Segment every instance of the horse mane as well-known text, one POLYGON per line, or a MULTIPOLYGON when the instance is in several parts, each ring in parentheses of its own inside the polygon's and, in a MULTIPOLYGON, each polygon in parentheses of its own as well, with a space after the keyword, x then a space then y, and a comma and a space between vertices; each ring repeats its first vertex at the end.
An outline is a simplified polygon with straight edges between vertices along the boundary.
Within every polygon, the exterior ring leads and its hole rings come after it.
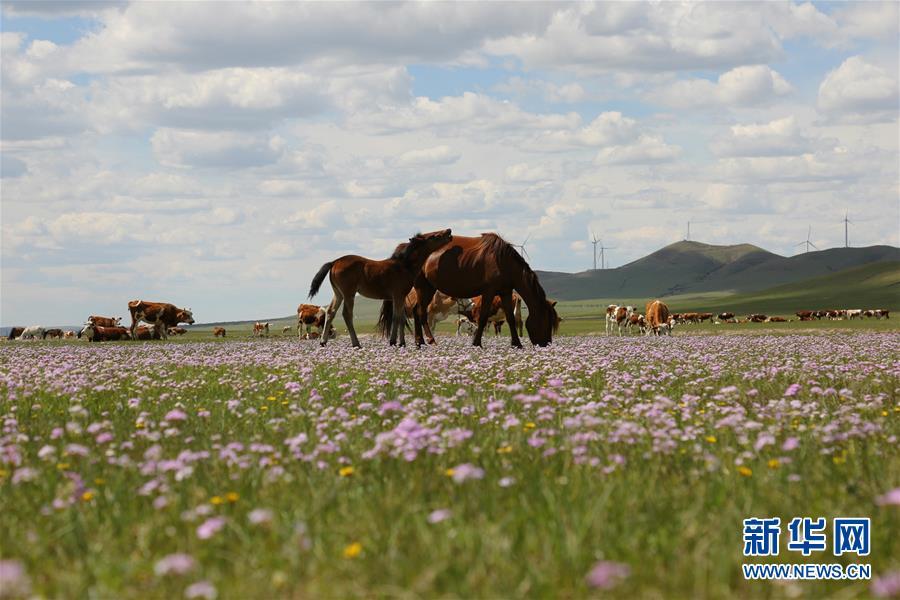
POLYGON ((479 251, 480 257, 487 253, 491 253, 495 255, 499 261, 505 262, 510 261, 514 264, 522 269, 522 277, 524 281, 537 296, 538 300, 542 302, 546 301, 546 294, 536 274, 525 260, 512 246, 496 233, 482 233, 479 251))
POLYGON ((406 264, 407 264, 412 257, 413 253, 425 240, 420 238, 421 234, 420 232, 415 234, 415 236, 411 237, 409 242, 403 242, 396 247, 390 257, 393 260, 398 260, 406 264))

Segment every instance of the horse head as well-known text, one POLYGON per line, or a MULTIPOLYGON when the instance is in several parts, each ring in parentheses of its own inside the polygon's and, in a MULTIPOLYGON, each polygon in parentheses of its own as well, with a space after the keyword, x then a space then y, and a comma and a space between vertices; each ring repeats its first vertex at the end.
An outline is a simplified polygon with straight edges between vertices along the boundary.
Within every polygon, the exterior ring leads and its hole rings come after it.
POLYGON ((547 346, 552 340, 552 335, 558 331, 561 320, 555 308, 557 302, 544 299, 533 309, 529 306, 529 316, 526 318, 525 325, 531 343, 538 346, 547 346))
POLYGON ((401 244, 396 248, 392 258, 399 259, 411 264, 419 263, 423 262, 430 254, 448 243, 452 240, 452 233, 451 229, 446 229, 438 231, 426 233, 419 233, 409 239, 408 243, 401 244))

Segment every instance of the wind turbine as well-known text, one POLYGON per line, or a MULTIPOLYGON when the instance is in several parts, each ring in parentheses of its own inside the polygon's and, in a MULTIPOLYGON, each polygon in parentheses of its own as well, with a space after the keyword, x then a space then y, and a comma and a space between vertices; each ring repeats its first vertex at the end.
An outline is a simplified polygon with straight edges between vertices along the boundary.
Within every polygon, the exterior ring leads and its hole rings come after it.
POLYGON ((591 232, 592 238, 591 242, 593 246, 593 270, 597 270, 597 244, 601 242, 600 241, 593 232, 591 232))
POLYGON ((805 241, 796 244, 796 246, 801 246, 805 244, 806 248, 805 252, 809 252, 810 245, 817 250, 819 250, 815 244, 810 241, 811 233, 811 226, 809 226, 807 238, 805 241))
POLYGON ((524 255, 524 257, 530 260, 530 257, 525 249, 527 242, 530 238, 530 234, 528 234, 525 239, 521 244, 516 244, 510 243, 511 246, 519 251, 520 255, 524 255))
POLYGON ((849 247, 848 226, 849 224, 853 224, 853 222, 849 221, 848 216, 848 212, 845 211, 845 218, 843 222, 845 226, 845 247, 849 247))
POLYGON ((616 249, 613 247, 608 247, 604 246, 602 242, 600 242, 601 260, 601 269, 606 269, 605 262, 605 250, 608 249, 616 249))
POLYGON ((690 241, 690 228, 691 222, 689 219, 687 222, 687 230, 686 234, 685 241, 690 241))

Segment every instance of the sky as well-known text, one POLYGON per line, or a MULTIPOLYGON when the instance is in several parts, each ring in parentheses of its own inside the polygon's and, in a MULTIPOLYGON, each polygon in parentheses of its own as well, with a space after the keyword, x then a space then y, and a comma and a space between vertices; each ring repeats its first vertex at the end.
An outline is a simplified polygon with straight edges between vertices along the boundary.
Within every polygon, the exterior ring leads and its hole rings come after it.
POLYGON ((576 272, 592 267, 592 234, 604 242, 609 266, 617 267, 685 237, 689 220, 692 240, 715 244, 751 243, 786 256, 800 252, 808 234, 819 249, 844 245, 844 213, 850 214, 850 245, 900 244, 899 3, 457 3, 2 2, 0 128, 2 267, 0 322, 4 325, 80 323, 90 314, 126 315, 129 299, 164 301, 192 309, 198 322, 293 315, 320 264, 346 254, 383 258, 414 233, 450 227, 460 236, 495 231, 524 248, 534 269, 576 272))

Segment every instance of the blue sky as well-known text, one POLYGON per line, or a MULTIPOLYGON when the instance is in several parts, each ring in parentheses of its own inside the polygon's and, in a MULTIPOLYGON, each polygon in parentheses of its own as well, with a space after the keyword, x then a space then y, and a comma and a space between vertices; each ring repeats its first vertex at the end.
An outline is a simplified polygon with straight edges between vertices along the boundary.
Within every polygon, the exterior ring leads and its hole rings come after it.
POLYGON ((591 266, 591 231, 613 247, 608 260, 616 267, 682 238, 689 218, 694 239, 717 244, 749 242, 789 256, 811 225, 813 241, 822 249, 843 244, 843 211, 858 223, 850 230, 853 245, 898 244, 898 3, 714 3, 546 3, 317 4, 11 2, 2 8, 2 281, 0 323, 80 322, 90 313, 122 314, 126 301, 141 297, 192 307, 201 322, 293 313, 319 264, 349 252, 380 258, 413 232, 449 227, 464 235, 495 229, 516 243, 526 239, 533 267, 577 272, 591 266))

